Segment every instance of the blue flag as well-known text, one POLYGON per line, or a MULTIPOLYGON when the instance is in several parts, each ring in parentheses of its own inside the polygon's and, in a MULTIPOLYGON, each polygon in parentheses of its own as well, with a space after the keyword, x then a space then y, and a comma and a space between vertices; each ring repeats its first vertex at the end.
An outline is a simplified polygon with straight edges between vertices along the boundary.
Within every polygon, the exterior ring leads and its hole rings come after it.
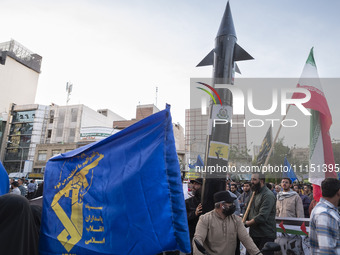
POLYGON ((64 254, 155 254, 168 250, 180 250, 186 253, 190 253, 190 244, 185 205, 179 164, 174 141, 170 111, 170 105, 167 109, 150 116, 131 126, 103 140, 57 156, 50 159, 46 165, 43 200, 43 209, 39 251, 41 255, 64 254))
POLYGON ((204 163, 200 155, 198 155, 197 158, 196 163, 192 165, 190 164, 189 163, 189 168, 193 169, 191 168, 196 168, 196 166, 203 167, 204 165, 204 163))
POLYGON ((196 163, 196 166, 203 167, 204 165, 204 163, 200 155, 198 155, 196 163))
POLYGON ((285 156, 284 162, 284 166, 287 167, 288 171, 284 170, 286 171, 283 171, 283 175, 282 177, 286 178, 290 178, 293 183, 297 178, 293 170, 292 170, 291 166, 286 157, 285 156))
POLYGON ((0 195, 3 195, 8 193, 9 191, 9 178, 7 172, 3 166, 1 160, 0 163, 0 195))

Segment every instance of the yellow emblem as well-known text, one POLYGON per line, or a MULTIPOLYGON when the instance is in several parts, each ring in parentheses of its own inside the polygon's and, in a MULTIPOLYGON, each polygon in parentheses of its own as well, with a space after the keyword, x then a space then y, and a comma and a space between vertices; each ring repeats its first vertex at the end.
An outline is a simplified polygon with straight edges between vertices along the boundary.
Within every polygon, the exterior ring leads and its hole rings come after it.
MULTIPOLYGON (((100 160, 104 158, 104 154, 94 153, 90 157, 86 157, 85 161, 81 164, 77 165, 76 169, 73 170, 69 177, 66 178, 63 182, 59 182, 56 188, 59 188, 60 186, 64 186, 54 197, 51 206, 52 208, 63 225, 65 229, 59 234, 57 238, 65 248, 68 252, 81 240, 83 232, 83 197, 88 191, 92 184, 92 177, 91 179, 91 183, 89 183, 86 177, 91 169, 95 168, 98 164, 100 160), (69 218, 65 211, 59 203, 59 200, 63 197, 71 199, 71 217, 69 218), (66 181, 68 183, 65 185, 66 181)), ((79 157, 84 158, 84 154, 79 157)))
POLYGON ((209 152, 208 157, 211 158, 219 159, 228 160, 229 156, 229 144, 224 143, 215 141, 211 141, 210 144, 209 152))

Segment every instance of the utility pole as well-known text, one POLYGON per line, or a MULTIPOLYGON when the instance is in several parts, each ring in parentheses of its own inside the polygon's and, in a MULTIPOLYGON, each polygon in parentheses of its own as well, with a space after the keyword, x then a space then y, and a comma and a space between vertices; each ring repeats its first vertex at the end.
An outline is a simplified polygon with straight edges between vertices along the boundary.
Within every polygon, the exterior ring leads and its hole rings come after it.
POLYGON ((66 87, 67 97, 66 104, 67 106, 70 99, 70 95, 72 91, 73 84, 69 82, 67 82, 66 87))
POLYGON ((157 106, 158 92, 158 87, 156 85, 156 92, 155 103, 156 108, 157 106))

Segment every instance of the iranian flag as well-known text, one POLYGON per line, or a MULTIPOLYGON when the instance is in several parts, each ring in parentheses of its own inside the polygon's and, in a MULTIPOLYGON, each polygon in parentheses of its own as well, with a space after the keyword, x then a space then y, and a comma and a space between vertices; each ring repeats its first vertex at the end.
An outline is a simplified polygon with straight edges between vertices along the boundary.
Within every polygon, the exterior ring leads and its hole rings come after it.
MULTIPOLYGON (((329 130, 332 123, 332 118, 325 95, 324 94, 318 74, 315 62, 312 48, 309 55, 298 83, 297 87, 304 88, 310 91, 311 95, 311 99, 302 105, 305 107, 311 109, 310 130, 310 141, 309 164, 310 162, 309 180, 313 185, 313 195, 315 200, 319 201, 321 194, 321 183, 325 178, 330 177, 337 178, 337 175, 335 171, 335 165, 333 152, 329 130)), ((292 98, 303 98, 306 96, 301 93, 294 93, 292 98)))

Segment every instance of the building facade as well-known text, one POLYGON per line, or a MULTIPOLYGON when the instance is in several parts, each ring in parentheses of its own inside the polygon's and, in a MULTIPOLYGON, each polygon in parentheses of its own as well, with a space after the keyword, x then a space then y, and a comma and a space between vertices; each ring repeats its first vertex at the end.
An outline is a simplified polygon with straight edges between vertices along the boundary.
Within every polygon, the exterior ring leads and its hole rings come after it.
POLYGON ((130 120, 114 121, 113 124, 113 128, 121 130, 145 118, 155 113, 159 112, 159 110, 155 105, 151 104, 146 104, 148 105, 138 105, 136 108, 136 118, 130 120))
POLYGON ((0 89, 2 93, 0 93, 0 113, 9 111, 9 107, 12 102, 14 102, 18 105, 33 104, 35 100, 39 76, 41 68, 42 57, 34 53, 19 43, 13 40, 8 42, 0 43, 0 55, 2 64, 0 64, 0 89))
POLYGON ((113 121, 118 120, 123 120, 122 117, 107 109, 103 109, 96 111, 84 105, 75 105, 63 106, 53 105, 47 106, 32 104, 34 105, 18 105, 12 104, 10 112, 8 116, 1 148, 1 159, 4 164, 5 168, 8 172, 20 172, 24 173, 35 172, 40 172, 44 170, 45 165, 49 158, 57 154, 66 152, 87 144, 109 136, 115 132, 112 126, 113 121))
POLYGON ((115 121, 122 121, 124 118, 113 112, 108 109, 101 109, 96 111, 82 104, 80 105, 70 105, 66 106, 50 105, 47 120, 46 131, 42 141, 35 152, 35 158, 33 168, 34 173, 43 171, 48 159, 58 154, 67 152, 85 145, 105 138, 119 131, 111 127, 114 120, 115 121))
POLYGON ((80 105, 71 105, 65 106, 51 105, 49 108, 48 120, 46 130, 46 135, 43 143, 47 144, 62 143, 75 143, 83 141, 92 142, 98 140, 95 136, 88 136, 87 134, 94 131, 96 129, 106 129, 101 131, 103 134, 103 138, 113 134, 113 130, 112 125, 113 121, 124 120, 121 116, 107 109, 101 109, 96 111, 82 104, 80 105))
POLYGON ((34 104, 38 82, 41 67, 42 57, 32 52, 19 43, 13 40, 0 44, 0 121, 0 146, 1 146, 8 116, 8 112, 10 111, 10 104, 15 101, 18 105, 29 104, 34 104))
POLYGON ((36 146, 42 142, 45 135, 48 112, 48 106, 34 104, 26 105, 18 105, 12 104, 5 127, 4 138, 1 147, 1 161, 3 162, 5 169, 9 172, 31 172, 34 159, 36 146))
POLYGON ((308 165, 309 159, 309 148, 298 148, 294 147, 295 148, 291 148, 290 152, 293 159, 294 158, 300 162, 303 163, 307 163, 308 165))
MULTIPOLYGON (((113 128, 121 130, 155 113, 159 112, 159 109, 153 104, 148 104, 146 105, 138 105, 136 108, 136 118, 130 120, 116 121, 113 122, 113 128)), ((173 129, 175 140, 175 144, 177 153, 181 168, 184 168, 185 158, 185 147, 184 128, 178 123, 173 123, 173 129)))
MULTIPOLYGON (((207 114, 203 115, 200 107, 196 109, 186 109, 185 120, 186 118, 185 129, 185 137, 187 157, 188 163, 196 162, 198 154, 203 160, 205 156, 206 142, 208 131, 208 125, 209 115, 207 114)), ((247 153, 246 127, 239 124, 237 124, 230 128, 230 134, 229 139, 230 149, 241 153, 242 154, 247 153)), ((245 115, 235 115, 231 118, 233 123, 243 123, 245 120, 245 115)), ((245 159, 248 163, 249 158, 245 159)), ((207 112, 209 112, 207 108, 207 112)))

